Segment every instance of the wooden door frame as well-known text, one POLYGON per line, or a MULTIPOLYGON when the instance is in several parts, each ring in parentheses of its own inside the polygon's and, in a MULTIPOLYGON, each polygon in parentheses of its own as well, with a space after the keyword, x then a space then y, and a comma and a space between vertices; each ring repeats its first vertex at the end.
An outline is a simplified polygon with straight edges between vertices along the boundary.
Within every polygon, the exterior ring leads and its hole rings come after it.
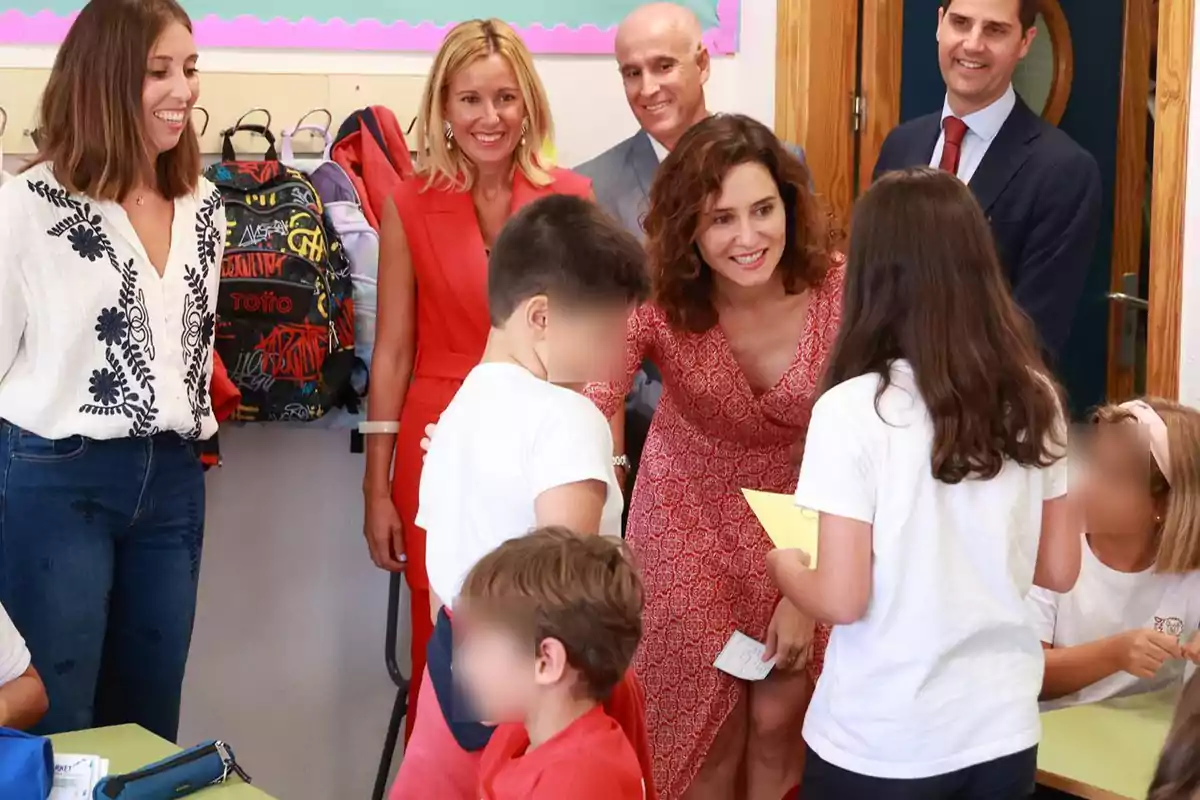
MULTIPOLYGON (((1160 0, 1156 88, 1156 117, 1154 151, 1154 178, 1150 232, 1150 272, 1147 368, 1147 394, 1178 399, 1183 288, 1183 244, 1186 196, 1190 102, 1195 0, 1160 0)), ((1147 102, 1145 93, 1140 102, 1147 102)))
POLYGON ((873 171, 886 136, 900 123, 900 108, 903 31, 903 0, 863 0, 862 41, 862 65, 860 79, 860 92, 863 102, 863 121, 860 129, 859 152, 859 189, 864 192, 870 185, 873 171))
POLYGON ((777 0, 777 35, 775 103, 776 133, 782 140, 802 145, 818 193, 827 205, 838 225, 847 225, 854 198, 855 150, 853 123, 853 102, 856 88, 858 19, 857 3, 826 0, 777 0))
MULTIPOLYGON (((866 111, 857 142, 860 177, 867 182, 885 135, 899 120, 902 0, 863 0, 863 60, 861 77, 855 76, 856 57, 846 59, 846 41, 857 43, 857 3, 847 16, 843 4, 817 0, 777 0, 776 129, 780 137, 805 147, 817 187, 841 222, 847 222, 853 201, 855 134, 849 122, 855 90, 860 83, 866 111), (842 7, 841 25, 823 7, 842 7)), ((1147 356, 1147 394, 1178 398, 1183 274, 1183 237, 1195 0, 1160 0, 1154 156, 1155 170, 1150 231, 1150 278, 1147 356)), ((1143 163, 1145 127, 1139 140, 1134 122, 1138 108, 1144 116, 1149 85, 1136 77, 1137 64, 1150 53, 1127 24, 1122 53, 1129 71, 1123 70, 1118 128, 1117 163, 1143 163)), ((1121 275, 1139 264, 1144 177, 1118 169, 1115 193, 1113 290, 1118 292, 1121 275)), ((1122 384, 1109 374, 1109 397, 1121 398, 1132 390, 1132 381, 1122 384)), ((1116 346, 1112 321, 1121 311, 1110 314, 1110 348, 1116 346)), ((1126 20, 1130 8, 1150 0, 1126 0, 1126 20)))

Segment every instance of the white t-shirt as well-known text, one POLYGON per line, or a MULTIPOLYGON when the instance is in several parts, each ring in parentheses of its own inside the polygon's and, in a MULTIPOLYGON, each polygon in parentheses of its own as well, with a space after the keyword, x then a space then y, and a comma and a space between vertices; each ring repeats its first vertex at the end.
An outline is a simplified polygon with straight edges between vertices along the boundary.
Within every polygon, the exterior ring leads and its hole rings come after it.
POLYGON ((31 664, 31 657, 24 640, 12 622, 4 608, 0 604, 0 686, 7 684, 24 674, 29 668, 31 664))
POLYGON ((599 533, 619 537, 623 497, 614 472, 612 438, 608 423, 593 403, 581 394, 541 380, 517 364, 483 363, 471 371, 438 422, 436 434, 425 459, 420 484, 417 524, 427 531, 426 566, 431 587, 444 604, 452 605, 468 572, 484 556, 509 539, 525 535, 536 526, 535 499, 552 488, 588 480, 603 481, 609 486, 599 533))
MULTIPOLYGON (((1064 595, 1034 586, 1026 602, 1028 615, 1040 640, 1058 648, 1071 647, 1089 643, 1131 630, 1146 628, 1190 640, 1200 626, 1200 573, 1181 575, 1158 574, 1151 570, 1135 573, 1120 572, 1103 564, 1095 555, 1084 536, 1080 575, 1073 589, 1064 595)), ((1126 672, 1118 672, 1075 693, 1042 704, 1043 710, 1096 702, 1114 697, 1157 691, 1184 680, 1186 661, 1167 661, 1154 678, 1140 679, 1126 672)))
POLYGON ((1044 672, 1041 646, 1027 622, 1023 602, 1033 582, 1044 501, 1064 495, 1068 484, 1065 458, 1049 469, 1024 468, 1011 461, 991 480, 967 480, 953 486, 936 480, 931 472, 932 424, 907 362, 894 362, 892 384, 876 402, 878 375, 861 376, 834 387, 817 401, 809 428, 795 503, 822 512, 873 524, 872 586, 867 611, 862 620, 833 628, 822 673, 804 724, 804 739, 823 760, 858 774, 880 778, 913 779, 945 774, 1031 748, 1041 739, 1037 697, 1044 672))

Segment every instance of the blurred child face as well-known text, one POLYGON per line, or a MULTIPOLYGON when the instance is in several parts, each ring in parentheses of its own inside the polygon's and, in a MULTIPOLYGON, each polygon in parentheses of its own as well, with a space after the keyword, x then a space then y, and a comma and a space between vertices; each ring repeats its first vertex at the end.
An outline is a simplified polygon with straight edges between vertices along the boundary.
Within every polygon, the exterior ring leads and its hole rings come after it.
POLYGON ((785 247, 787 225, 786 214, 777 184, 768 169, 761 163, 749 162, 732 167, 723 180, 721 190, 709 200, 699 227, 698 246, 705 263, 719 275, 733 284, 744 287, 760 286, 772 280, 785 247))
POLYGON ((1087 532, 1094 535, 1149 537, 1157 527, 1156 518, 1161 512, 1151 492, 1151 458, 1148 443, 1140 426, 1126 423, 1095 425, 1088 440, 1082 493, 1087 532))
POLYGON ((526 711, 532 707, 536 694, 536 658, 530 653, 529 641, 521 641, 510 631, 484 623, 467 625, 456 646, 454 658, 456 674, 461 678, 463 687, 475 705, 475 709, 484 721, 494 724, 524 721, 526 711))
POLYGON ((633 308, 629 306, 570 306, 556 305, 544 298, 535 298, 546 302, 540 313, 534 315, 538 355, 547 370, 547 380, 559 384, 573 384, 614 380, 623 373, 627 325, 633 308))

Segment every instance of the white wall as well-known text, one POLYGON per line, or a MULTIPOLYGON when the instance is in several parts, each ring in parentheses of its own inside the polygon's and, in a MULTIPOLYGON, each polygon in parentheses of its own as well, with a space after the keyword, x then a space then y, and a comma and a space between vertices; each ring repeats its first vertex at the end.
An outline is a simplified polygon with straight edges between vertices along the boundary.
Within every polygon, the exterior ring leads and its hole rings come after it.
MULTIPOLYGON (((369 797, 394 693, 384 670, 383 647, 387 578, 370 564, 361 535, 361 457, 348 453, 348 433, 247 428, 222 431, 223 467, 210 473, 207 529, 197 624, 185 693, 181 742, 220 737, 230 742, 260 786, 284 800, 364 800, 369 797)), ((569 166, 598 153, 635 131, 613 62, 606 58, 539 57, 538 63, 556 118, 560 159, 569 166)), ((741 54, 715 60, 707 97, 712 110, 743 112, 774 125, 775 0, 742 0, 741 54)), ((206 72, 424 73, 430 63, 428 56, 210 51, 202 58, 206 72)), ((49 67, 54 59, 51 48, 0 47, 0 67, 49 67)))
MULTIPOLYGON (((1181 402, 1200 408, 1200 76, 1194 72, 1191 83, 1190 112, 1187 163, 1186 195, 1184 219, 1183 266, 1180 372, 1179 394, 1181 402)), ((1194 43, 1200 43, 1200 14, 1195 17, 1194 43)))

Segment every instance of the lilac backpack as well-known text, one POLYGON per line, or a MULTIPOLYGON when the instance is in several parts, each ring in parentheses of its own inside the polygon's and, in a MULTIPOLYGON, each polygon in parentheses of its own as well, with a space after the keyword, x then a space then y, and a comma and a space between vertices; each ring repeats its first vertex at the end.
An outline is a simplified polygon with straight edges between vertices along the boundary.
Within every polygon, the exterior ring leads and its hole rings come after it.
MULTIPOLYGON (((356 354, 367 367, 367 374, 355 376, 353 383, 360 396, 366 396, 369 373, 375 340, 378 299, 379 235, 367 220, 355 187, 342 167, 328 158, 333 140, 327 128, 311 125, 284 130, 281 141, 281 162, 307 173, 324 206, 327 226, 337 233, 350 262, 354 309, 356 354), (296 133, 305 131, 324 136, 324 150, 319 158, 296 158, 293 152, 293 138, 296 133)), ((358 418, 340 411, 326 416, 333 417, 328 427, 355 427, 358 418)))

